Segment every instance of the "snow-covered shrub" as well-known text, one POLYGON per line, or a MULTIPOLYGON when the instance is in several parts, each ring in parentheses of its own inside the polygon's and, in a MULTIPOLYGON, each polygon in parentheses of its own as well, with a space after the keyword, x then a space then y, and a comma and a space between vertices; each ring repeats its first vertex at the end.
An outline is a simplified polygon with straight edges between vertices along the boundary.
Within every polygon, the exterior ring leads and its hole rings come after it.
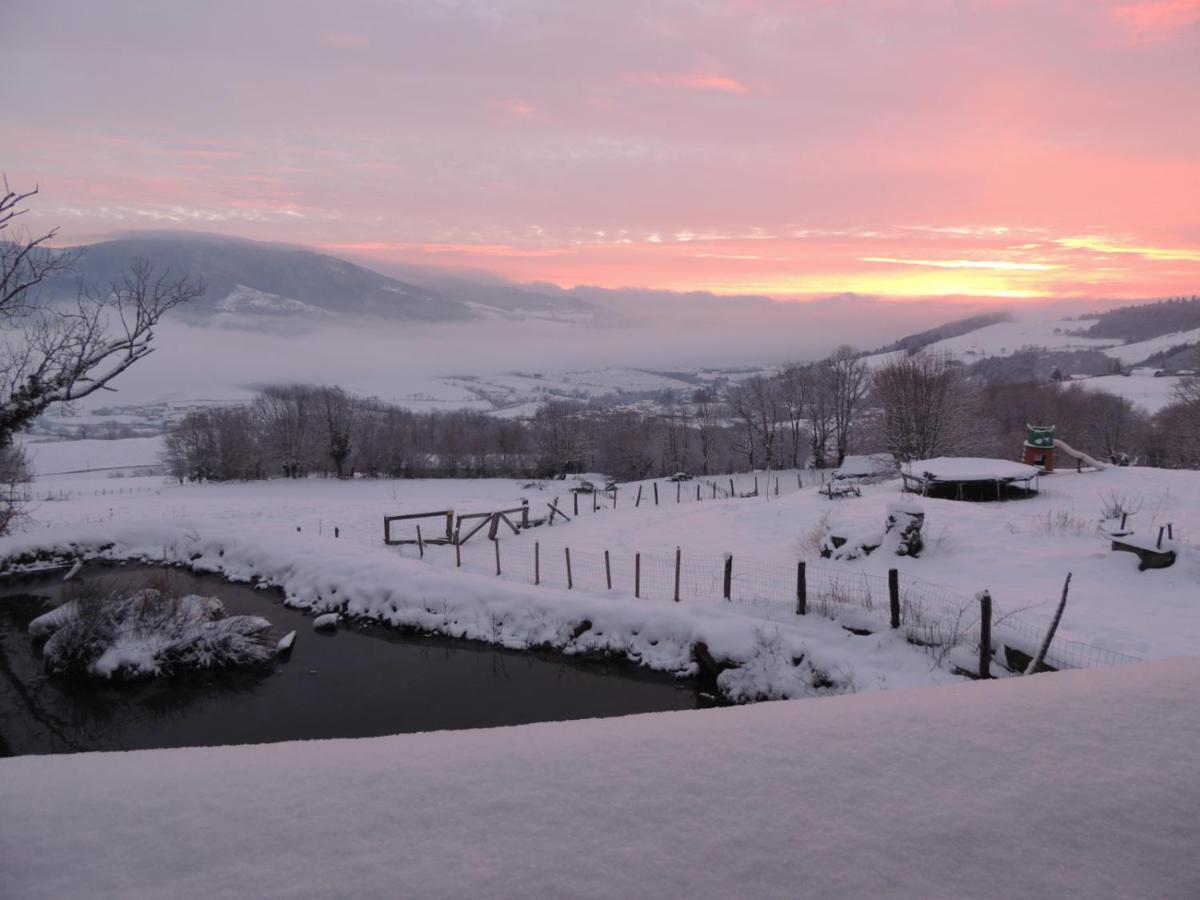
POLYGON ((132 678, 162 675, 189 669, 202 669, 265 663, 273 657, 276 650, 268 635, 270 622, 258 616, 227 616, 219 598, 190 595, 175 598, 155 589, 143 589, 131 594, 82 594, 30 622, 29 633, 36 638, 47 637, 42 652, 48 668, 55 673, 92 675, 108 678, 132 678))

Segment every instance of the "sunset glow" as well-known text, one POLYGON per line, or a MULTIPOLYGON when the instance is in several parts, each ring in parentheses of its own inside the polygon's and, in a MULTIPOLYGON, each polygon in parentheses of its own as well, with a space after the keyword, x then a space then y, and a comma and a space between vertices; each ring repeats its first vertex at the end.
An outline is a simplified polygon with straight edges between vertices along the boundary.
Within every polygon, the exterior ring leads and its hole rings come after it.
POLYGON ((13 63, 3 89, 10 124, 0 162, 11 183, 42 187, 29 226, 60 225, 65 243, 85 242, 138 228, 186 228, 309 245, 358 259, 484 269, 515 280, 776 295, 800 300, 844 291, 902 298, 1150 297, 1200 292, 1200 0, 1133 2, 734 2, 562 4, 393 4, 362 0, 339 5, 217 2, 150 16, 138 4, 16 1, 5 5, 13 63))

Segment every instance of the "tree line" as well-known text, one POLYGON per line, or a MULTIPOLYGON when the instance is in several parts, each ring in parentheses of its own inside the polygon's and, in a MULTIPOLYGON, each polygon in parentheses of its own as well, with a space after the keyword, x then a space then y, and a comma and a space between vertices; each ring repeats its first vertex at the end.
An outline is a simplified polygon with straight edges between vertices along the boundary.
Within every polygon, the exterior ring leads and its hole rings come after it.
POLYGON ((701 475, 762 469, 838 466, 848 453, 891 452, 900 462, 939 456, 1018 457, 1027 424, 1057 424, 1059 437, 1097 458, 1169 467, 1200 467, 1200 379, 1183 380, 1172 405, 1152 416, 1116 395, 1045 379, 995 383, 977 378, 953 357, 928 351, 897 355, 873 368, 853 349, 843 346, 823 361, 782 367, 776 374, 753 376, 718 393, 706 388, 661 405, 653 412, 558 400, 546 403, 526 420, 509 419, 478 411, 416 412, 330 386, 292 385, 266 388, 247 405, 191 411, 166 440, 165 459, 173 476, 189 480, 239 480, 278 477, 547 477, 566 473, 603 472, 623 481, 684 472, 701 475))

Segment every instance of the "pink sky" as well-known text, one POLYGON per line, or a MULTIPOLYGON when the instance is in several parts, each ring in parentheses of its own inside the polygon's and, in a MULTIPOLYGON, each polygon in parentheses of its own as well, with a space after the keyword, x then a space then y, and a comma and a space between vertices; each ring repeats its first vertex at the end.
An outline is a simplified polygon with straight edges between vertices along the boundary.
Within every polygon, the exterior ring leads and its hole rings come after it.
POLYGON ((350 0, 340 3, 4 0, 6 130, 0 163, 14 187, 42 186, 29 226, 60 224, 65 242, 81 242, 137 228, 188 228, 311 245, 366 258, 482 268, 519 280, 807 296, 849 291, 891 296, 1136 297, 1200 292, 1200 0, 1039 0, 708 0, 565 2, 550 0, 350 0))

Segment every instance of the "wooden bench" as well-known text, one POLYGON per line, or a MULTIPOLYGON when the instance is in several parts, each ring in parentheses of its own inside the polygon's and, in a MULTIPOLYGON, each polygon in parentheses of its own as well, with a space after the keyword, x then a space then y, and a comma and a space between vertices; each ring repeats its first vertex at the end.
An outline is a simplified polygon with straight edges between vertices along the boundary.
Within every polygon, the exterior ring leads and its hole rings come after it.
POLYGON ((1139 570, 1168 568, 1176 562, 1176 553, 1173 547, 1173 525, 1166 525, 1159 528, 1157 540, 1141 539, 1131 532, 1125 533, 1111 534, 1111 550, 1132 553, 1139 557, 1139 570))

